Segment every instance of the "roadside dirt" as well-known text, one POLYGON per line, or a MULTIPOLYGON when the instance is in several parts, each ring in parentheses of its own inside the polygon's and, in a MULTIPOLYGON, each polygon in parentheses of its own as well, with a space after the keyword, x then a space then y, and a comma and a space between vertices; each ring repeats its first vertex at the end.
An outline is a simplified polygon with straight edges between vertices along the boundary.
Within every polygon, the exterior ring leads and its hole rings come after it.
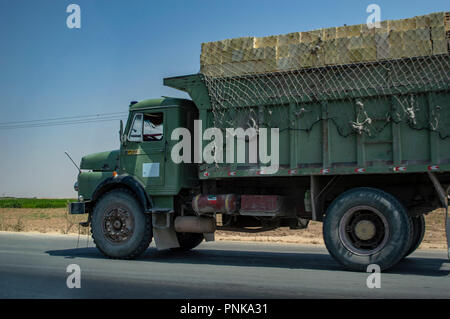
MULTIPOLYGON (((35 232, 53 234, 76 234, 80 231, 81 234, 89 234, 89 229, 81 227, 77 223, 87 220, 85 215, 68 215, 66 209, 20 209, 0 208, 0 231, 29 232, 35 232)), ((308 228, 303 230, 291 230, 285 227, 274 230, 256 234, 235 232, 217 231, 215 238, 219 241, 250 241, 280 243, 293 243, 311 245, 324 245, 322 237, 322 223, 316 222, 311 222, 308 228)), ((446 249, 444 210, 439 208, 426 216, 426 232, 425 237, 420 248, 425 249, 446 249)))

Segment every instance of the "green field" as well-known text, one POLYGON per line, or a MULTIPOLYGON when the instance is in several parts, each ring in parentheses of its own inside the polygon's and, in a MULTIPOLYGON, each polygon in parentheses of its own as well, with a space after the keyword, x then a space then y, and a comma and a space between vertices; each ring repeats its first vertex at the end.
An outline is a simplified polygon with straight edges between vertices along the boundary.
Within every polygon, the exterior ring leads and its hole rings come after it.
POLYGON ((76 199, 48 199, 26 198, 16 198, 6 197, 4 198, 0 198, 0 208, 63 208, 67 207, 67 203, 72 201, 76 201, 76 199))

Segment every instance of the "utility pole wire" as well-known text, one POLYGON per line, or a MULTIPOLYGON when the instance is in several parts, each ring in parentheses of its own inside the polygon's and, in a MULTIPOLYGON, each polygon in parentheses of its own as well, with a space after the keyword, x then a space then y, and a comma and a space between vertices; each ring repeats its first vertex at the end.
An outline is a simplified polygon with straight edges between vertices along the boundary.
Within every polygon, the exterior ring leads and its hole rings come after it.
POLYGON ((85 115, 65 117, 46 119, 34 120, 22 121, 6 122, 0 123, 0 130, 15 129, 28 128, 47 127, 63 125, 76 125, 81 124, 101 122, 114 121, 122 119, 129 113, 127 112, 114 112, 110 113, 103 113, 91 115, 85 115))
POLYGON ((100 118, 106 116, 111 116, 116 115, 117 117, 120 113, 124 115, 129 113, 127 112, 114 112, 112 113, 103 113, 88 115, 72 116, 68 117, 64 117, 45 119, 32 120, 22 121, 4 122, 0 122, 0 126, 9 125, 16 125, 29 123, 42 122, 48 122, 64 120, 77 119, 91 119, 100 118))
POLYGON ((75 125, 91 123, 102 122, 115 121, 123 119, 122 117, 118 117, 116 118, 95 119, 93 120, 71 121, 60 122, 48 123, 34 124, 26 125, 4 126, 5 127, 0 126, 0 130, 16 129, 27 128, 49 127, 53 126, 68 125, 75 125))

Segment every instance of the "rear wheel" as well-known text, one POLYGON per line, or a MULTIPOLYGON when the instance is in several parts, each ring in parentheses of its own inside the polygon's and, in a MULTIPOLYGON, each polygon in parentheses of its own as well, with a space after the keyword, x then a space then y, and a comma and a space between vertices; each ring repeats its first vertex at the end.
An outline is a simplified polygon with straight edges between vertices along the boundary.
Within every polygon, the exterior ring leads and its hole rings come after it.
POLYGON ((131 192, 125 189, 118 189, 109 192, 101 197, 95 206, 91 221, 91 226, 92 236, 97 247, 103 254, 111 258, 122 259, 130 259, 135 258, 142 254, 148 247, 152 238, 152 233, 151 220, 150 216, 145 214, 141 205, 131 192))
POLYGON ((324 240, 329 253, 340 263, 351 270, 366 271, 368 264, 378 264, 382 270, 390 268, 402 258, 408 249, 412 234, 412 228, 410 220, 404 207, 391 195, 381 190, 370 188, 356 188, 342 194, 331 204, 326 213, 323 226, 324 240))
POLYGON ((411 217, 413 232, 412 238, 409 250, 407 252, 404 257, 406 257, 413 253, 420 245, 424 237, 425 231, 425 219, 423 215, 420 215, 415 217, 411 217))
POLYGON ((203 234, 199 233, 177 233, 177 237, 179 242, 180 247, 170 249, 173 251, 187 251, 192 249, 198 246, 202 242, 204 238, 203 234))

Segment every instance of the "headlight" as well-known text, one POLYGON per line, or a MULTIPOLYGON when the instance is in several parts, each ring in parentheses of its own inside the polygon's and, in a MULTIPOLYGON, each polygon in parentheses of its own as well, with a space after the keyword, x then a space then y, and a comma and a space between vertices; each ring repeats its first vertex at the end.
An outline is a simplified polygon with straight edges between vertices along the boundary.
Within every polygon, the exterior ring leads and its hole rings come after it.
POLYGON ((75 182, 74 187, 74 189, 77 193, 79 189, 78 185, 78 182, 79 181, 75 182))

